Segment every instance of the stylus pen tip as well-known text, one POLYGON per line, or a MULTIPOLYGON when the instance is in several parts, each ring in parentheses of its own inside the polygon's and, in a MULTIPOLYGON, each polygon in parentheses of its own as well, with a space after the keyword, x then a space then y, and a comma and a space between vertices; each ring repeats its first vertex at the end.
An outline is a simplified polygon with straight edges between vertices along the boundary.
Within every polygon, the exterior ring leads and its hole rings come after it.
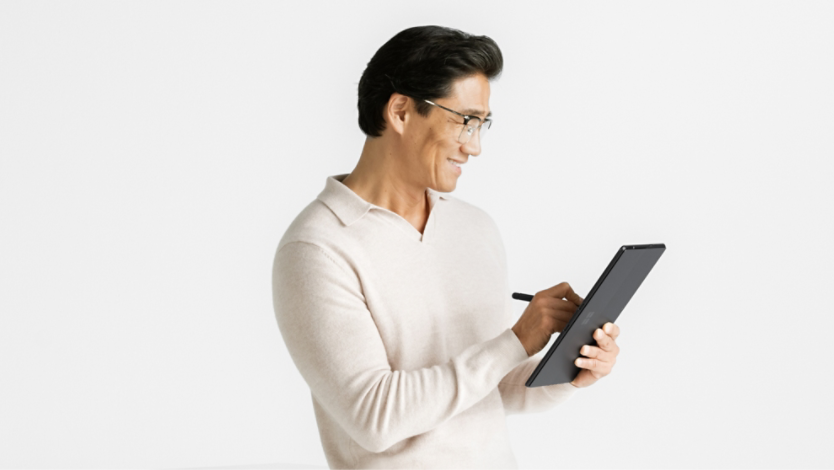
POLYGON ((532 300, 533 296, 531 295, 515 292, 513 293, 512 294, 512 298, 518 300, 526 301, 528 302, 532 300))

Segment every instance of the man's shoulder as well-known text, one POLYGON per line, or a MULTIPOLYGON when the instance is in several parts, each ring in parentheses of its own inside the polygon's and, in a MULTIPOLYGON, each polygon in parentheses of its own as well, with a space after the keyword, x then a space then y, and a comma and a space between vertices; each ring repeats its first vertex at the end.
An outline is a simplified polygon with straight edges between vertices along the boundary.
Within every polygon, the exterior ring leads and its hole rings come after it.
POLYGON ((476 224, 483 227, 494 228, 498 227, 493 217, 484 209, 478 205, 467 201, 455 196, 444 195, 449 208, 460 221, 470 224, 476 224))
POLYGON ((324 247, 330 241, 334 240, 342 225, 338 218, 320 199, 314 199, 301 210, 290 223, 279 242, 277 250, 280 250, 284 245, 295 242, 303 242, 324 247))

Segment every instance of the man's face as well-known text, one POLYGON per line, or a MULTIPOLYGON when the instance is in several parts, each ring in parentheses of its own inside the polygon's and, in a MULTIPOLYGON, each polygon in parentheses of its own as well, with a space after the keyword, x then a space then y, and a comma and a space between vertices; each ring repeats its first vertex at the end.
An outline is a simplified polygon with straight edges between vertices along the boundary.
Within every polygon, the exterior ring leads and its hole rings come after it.
MULTIPOLYGON (((480 155, 480 131, 476 131, 466 144, 459 143, 458 138, 463 128, 464 119, 460 116, 438 107, 432 106, 428 116, 424 117, 414 114, 415 119, 407 127, 403 137, 409 147, 414 150, 408 159, 409 165, 409 177, 421 186, 428 187, 441 192, 452 192, 470 155, 475 156, 480 155), (454 166, 450 159, 460 162, 461 168, 454 166)), ((489 106, 490 85, 488 80, 482 73, 468 77, 459 79, 453 83, 452 94, 448 97, 431 101, 465 115, 476 116, 484 120, 490 111, 489 106)))

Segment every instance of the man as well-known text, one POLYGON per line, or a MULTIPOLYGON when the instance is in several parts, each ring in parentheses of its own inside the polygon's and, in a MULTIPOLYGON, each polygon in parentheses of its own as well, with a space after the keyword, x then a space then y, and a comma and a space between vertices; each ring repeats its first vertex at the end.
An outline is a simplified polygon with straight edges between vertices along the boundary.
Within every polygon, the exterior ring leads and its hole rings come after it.
POLYGON ((371 59, 359 82, 359 125, 367 138, 358 163, 352 173, 327 177, 324 190, 293 221, 280 241, 274 260, 273 295, 276 318, 291 357, 309 387, 326 459, 332 468, 400 467, 497 468, 517 467, 509 442, 505 414, 545 411, 565 402, 578 388, 588 386, 610 372, 617 355, 618 327, 608 323, 594 334, 599 346, 585 345, 577 365, 583 369, 572 383, 530 388, 523 385, 542 358, 533 356, 546 346, 552 334, 563 329, 583 299, 564 282, 536 294, 514 326, 505 252, 496 223, 482 209, 444 193, 453 191, 470 156, 479 156, 481 139, 491 124, 490 80, 500 75, 503 62, 500 50, 492 39, 438 26, 407 28, 383 45, 371 59))

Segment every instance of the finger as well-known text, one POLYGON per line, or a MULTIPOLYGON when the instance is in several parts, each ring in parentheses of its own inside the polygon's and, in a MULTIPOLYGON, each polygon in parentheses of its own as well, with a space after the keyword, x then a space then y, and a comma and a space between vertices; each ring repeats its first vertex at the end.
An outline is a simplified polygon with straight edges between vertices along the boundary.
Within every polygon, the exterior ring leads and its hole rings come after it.
POLYGON ((566 327, 568 323, 568 321, 560 320, 561 319, 556 319, 553 324, 552 332, 551 334, 555 333, 559 333, 563 332, 566 327))
POLYGON ((573 313, 568 311, 562 310, 551 310, 545 312, 554 322, 560 329, 556 331, 563 331, 565 326, 569 323, 573 316, 573 313))
POLYGON ((538 302, 539 304, 544 306, 545 308, 544 312, 549 316, 557 320, 565 322, 570 321, 578 308, 575 304, 564 300, 550 297, 542 296, 538 302))
POLYGON ((585 300, 577 294, 568 286, 569 290, 566 293, 564 297, 569 301, 578 307, 585 300))
POLYGON ((550 296, 561 298, 564 298, 576 305, 579 306, 583 299, 576 294, 571 287, 567 282, 562 282, 544 291, 550 296))
POLYGON ((554 310, 563 310, 573 312, 578 308, 574 303, 560 298, 552 297, 542 296, 539 303, 540 303, 554 310))
POLYGON ((596 358, 577 358, 575 361, 575 365, 581 368, 590 370, 595 377, 599 378, 608 374, 611 370, 611 364, 596 358))
POLYGON ((609 364, 609 370, 612 368, 616 361, 617 353, 612 353, 590 345, 584 345, 580 350, 580 354, 586 357, 598 360, 609 364))
POLYGON ((620 333, 620 328, 613 323, 609 322, 603 326, 603 331, 611 337, 612 339, 616 340, 620 333))
POLYGON ((574 303, 566 300, 560 299, 554 299, 555 301, 553 305, 555 309, 562 310, 568 312, 572 315, 579 307, 574 303))
POLYGON ((612 353, 606 351, 594 346, 590 345, 584 345, 580 350, 580 354, 589 358, 594 358, 599 359, 603 361, 610 362, 612 361, 613 357, 612 353))
POLYGON ((597 342, 600 348, 608 352, 615 352, 617 347, 613 339, 602 330, 599 328, 594 331, 593 336, 597 342))

